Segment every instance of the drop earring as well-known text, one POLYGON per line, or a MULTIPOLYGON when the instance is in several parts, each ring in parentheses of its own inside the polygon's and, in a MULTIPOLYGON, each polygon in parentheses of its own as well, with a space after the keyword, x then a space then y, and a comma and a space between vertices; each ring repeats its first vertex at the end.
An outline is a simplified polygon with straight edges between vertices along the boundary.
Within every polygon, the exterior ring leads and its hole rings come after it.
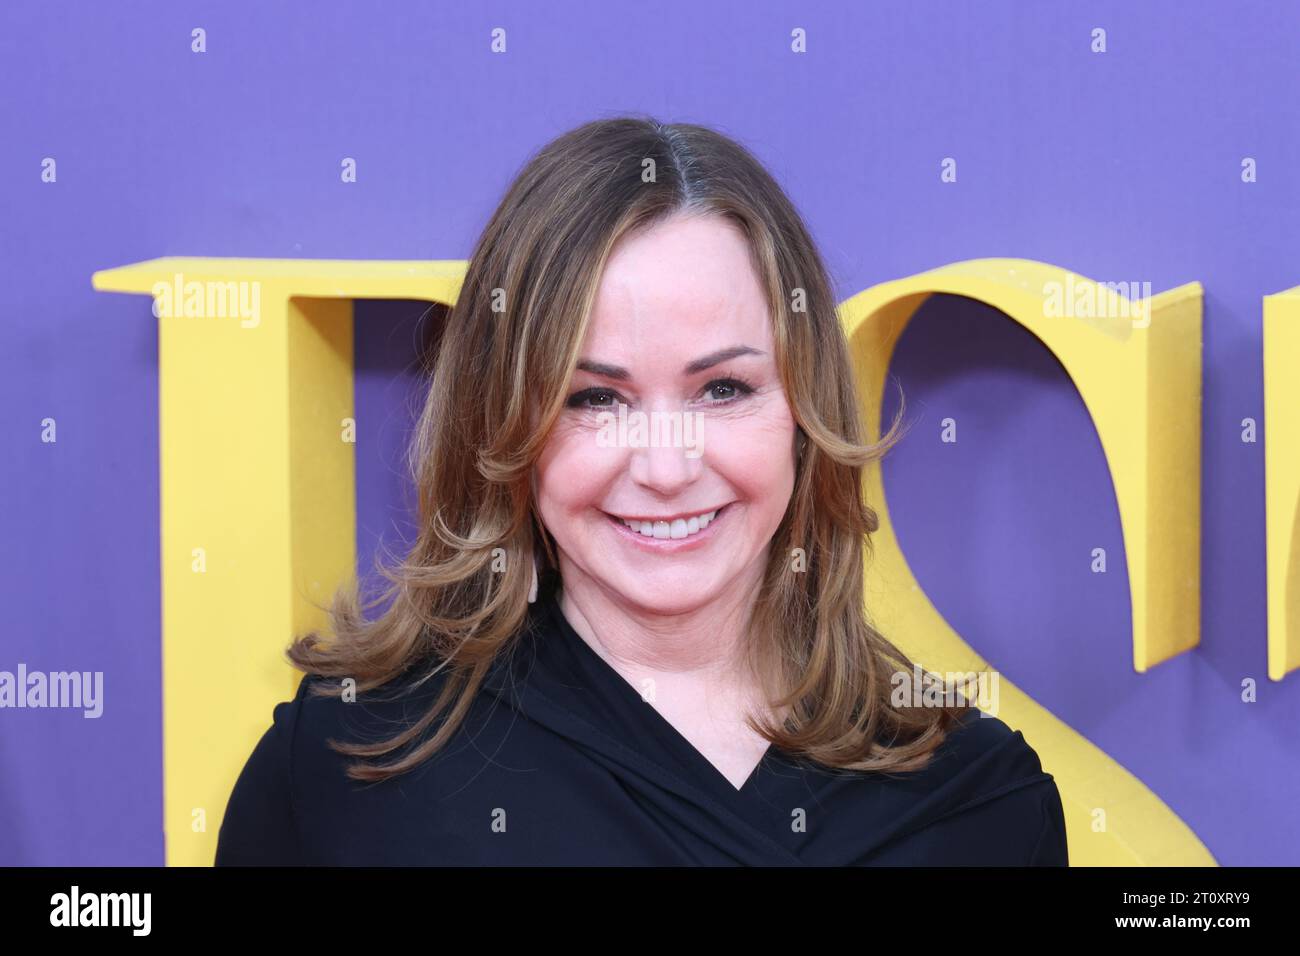
POLYGON ((536 602, 538 594, 538 575, 536 557, 534 556, 532 560, 532 577, 528 601, 530 604, 536 602))

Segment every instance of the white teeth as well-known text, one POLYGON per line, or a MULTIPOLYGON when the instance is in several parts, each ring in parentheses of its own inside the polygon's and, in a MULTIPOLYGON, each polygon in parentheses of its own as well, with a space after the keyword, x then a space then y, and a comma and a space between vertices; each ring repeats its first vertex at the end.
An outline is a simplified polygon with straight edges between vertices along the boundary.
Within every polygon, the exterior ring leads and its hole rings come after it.
POLYGON ((688 537, 706 528, 717 514, 717 509, 704 515, 694 516, 689 519, 676 519, 672 522, 662 521, 655 522, 621 519, 625 525, 634 531, 648 537, 663 539, 678 539, 688 537))

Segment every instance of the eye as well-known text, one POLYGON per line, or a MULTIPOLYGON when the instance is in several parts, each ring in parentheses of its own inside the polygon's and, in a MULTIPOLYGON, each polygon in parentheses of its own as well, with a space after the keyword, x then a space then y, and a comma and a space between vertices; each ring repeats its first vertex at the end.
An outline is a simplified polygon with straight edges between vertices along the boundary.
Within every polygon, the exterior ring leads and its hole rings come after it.
POLYGON ((603 388, 589 388, 576 393, 567 400, 566 405, 570 408, 581 408, 614 409, 619 403, 619 397, 617 393, 609 389, 603 388))
MULTIPOLYGON (((566 400, 567 408, 581 409, 614 410, 621 404, 627 404, 619 393, 611 389, 602 387, 592 387, 575 393, 566 400)), ((711 381, 701 393, 707 398, 706 404, 724 405, 732 403, 755 391, 754 387, 742 380, 730 377, 711 381)))
POLYGON ((724 404, 734 401, 739 398, 754 392, 754 388, 745 382, 734 378, 727 378, 713 381, 706 386, 705 393, 717 399, 709 404, 724 404))

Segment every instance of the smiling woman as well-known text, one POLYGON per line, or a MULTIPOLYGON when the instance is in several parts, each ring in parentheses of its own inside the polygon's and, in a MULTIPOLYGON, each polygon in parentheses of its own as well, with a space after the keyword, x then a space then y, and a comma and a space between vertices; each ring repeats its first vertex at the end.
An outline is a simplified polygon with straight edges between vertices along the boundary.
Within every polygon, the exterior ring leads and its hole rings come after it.
POLYGON ((861 445, 853 372, 827 273, 798 212, 758 161, 739 144, 705 127, 625 117, 586 124, 545 146, 513 183, 480 238, 442 340, 411 457, 419 490, 419 537, 369 619, 354 583, 335 600, 331 636, 305 635, 288 652, 306 675, 294 700, 281 704, 235 786, 219 836, 218 864, 1066 864, 1065 830, 1057 786, 1020 733, 966 705, 895 706, 891 678, 914 664, 873 627, 863 603, 864 551, 878 520, 862 496, 862 468, 898 440, 899 421, 878 446, 861 445), (612 417, 698 422, 692 440, 646 441, 607 426, 612 417))

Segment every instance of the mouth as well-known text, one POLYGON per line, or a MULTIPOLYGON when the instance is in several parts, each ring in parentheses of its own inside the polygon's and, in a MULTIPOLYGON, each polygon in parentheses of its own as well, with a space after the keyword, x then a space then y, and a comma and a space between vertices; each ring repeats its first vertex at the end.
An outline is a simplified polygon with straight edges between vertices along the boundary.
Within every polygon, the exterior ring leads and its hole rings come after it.
POLYGON ((716 525, 729 513, 729 504, 711 511, 679 516, 671 520, 657 519, 628 518, 605 513, 616 531, 633 541, 656 550, 680 550, 711 539, 715 534, 716 525))

